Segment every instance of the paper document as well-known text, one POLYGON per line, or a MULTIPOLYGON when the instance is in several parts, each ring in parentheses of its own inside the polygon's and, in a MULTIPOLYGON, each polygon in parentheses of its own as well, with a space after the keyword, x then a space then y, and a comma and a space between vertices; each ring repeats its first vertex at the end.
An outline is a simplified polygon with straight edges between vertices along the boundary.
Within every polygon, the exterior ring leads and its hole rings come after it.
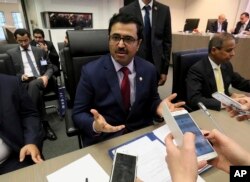
POLYGON ((96 161, 90 154, 87 154, 87 155, 69 164, 62 168, 47 176, 48 182, 62 182, 66 181, 79 182, 85 182, 85 181, 87 177, 89 182, 109 182, 109 176, 96 161))
MULTIPOLYGON (((142 137, 137 139, 119 147, 116 149, 113 149, 112 153, 114 154, 115 150, 119 151, 123 151, 129 153, 135 154, 138 156, 137 171, 137 176, 144 182, 171 182, 171 176, 170 176, 166 161, 165 162, 166 150, 165 145, 158 140, 159 139, 151 140, 148 136, 144 136, 142 137)), ((164 125, 164 127, 156 131, 158 137, 160 135, 162 136, 165 135, 166 130, 168 127, 164 125)), ((198 177, 197 182, 201 182, 205 181, 202 178, 198 177)), ((166 137, 162 137, 160 138, 164 138, 166 137)))

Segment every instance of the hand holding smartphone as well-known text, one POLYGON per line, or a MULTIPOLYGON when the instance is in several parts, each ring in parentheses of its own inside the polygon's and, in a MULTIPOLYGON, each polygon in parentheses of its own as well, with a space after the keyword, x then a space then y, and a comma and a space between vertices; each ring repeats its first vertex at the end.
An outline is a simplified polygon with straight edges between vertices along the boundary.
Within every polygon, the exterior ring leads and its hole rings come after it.
POLYGON ((127 152, 121 151, 116 151, 115 158, 114 156, 113 166, 110 179, 110 182, 134 182, 136 178, 137 162, 137 157, 136 155, 128 154, 127 152))
POLYGON ((182 110, 173 112, 171 112, 166 104, 164 104, 163 107, 163 116, 167 125, 168 125, 173 135, 178 146, 181 146, 183 142, 183 136, 185 132, 192 132, 196 137, 195 144, 196 148, 196 152, 198 160, 198 161, 205 160, 209 160, 215 158, 217 155, 216 151, 215 151, 210 143, 203 135, 198 126, 195 122, 191 116, 186 110, 182 110))
POLYGON ((222 103, 223 104, 227 106, 231 107, 237 111, 241 114, 243 115, 246 114, 250 114, 248 111, 245 111, 241 108, 243 108, 241 104, 238 102, 234 100, 230 97, 224 94, 219 92, 216 92, 212 94, 212 97, 216 99, 222 103))

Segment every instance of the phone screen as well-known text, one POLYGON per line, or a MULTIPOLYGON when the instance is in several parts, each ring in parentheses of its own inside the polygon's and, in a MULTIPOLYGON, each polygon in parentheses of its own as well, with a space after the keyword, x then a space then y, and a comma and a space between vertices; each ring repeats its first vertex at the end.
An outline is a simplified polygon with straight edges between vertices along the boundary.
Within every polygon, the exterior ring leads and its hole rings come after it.
POLYGON ((191 132, 195 134, 196 136, 195 147, 196 145, 196 152, 197 156, 199 156, 213 152, 214 152, 213 148, 212 147, 206 138, 205 138, 200 130, 189 115, 190 114, 181 114, 183 115, 178 115, 174 116, 175 119, 177 123, 183 134, 186 132, 191 132))
POLYGON ((111 182, 134 182, 136 173, 136 163, 137 159, 136 156, 119 153, 117 153, 115 158, 115 162, 113 168, 111 180, 111 182))

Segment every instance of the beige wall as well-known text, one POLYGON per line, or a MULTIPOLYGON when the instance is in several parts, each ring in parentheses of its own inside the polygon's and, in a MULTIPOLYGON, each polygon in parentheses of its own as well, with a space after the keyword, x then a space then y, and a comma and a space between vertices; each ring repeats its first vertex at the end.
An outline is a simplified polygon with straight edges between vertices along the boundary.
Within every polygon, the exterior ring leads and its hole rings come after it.
POLYGON ((13 26, 13 21, 11 13, 13 12, 23 12, 21 11, 20 11, 19 6, 17 3, 0 3, 0 11, 3 11, 6 19, 6 25, 9 26, 13 26))

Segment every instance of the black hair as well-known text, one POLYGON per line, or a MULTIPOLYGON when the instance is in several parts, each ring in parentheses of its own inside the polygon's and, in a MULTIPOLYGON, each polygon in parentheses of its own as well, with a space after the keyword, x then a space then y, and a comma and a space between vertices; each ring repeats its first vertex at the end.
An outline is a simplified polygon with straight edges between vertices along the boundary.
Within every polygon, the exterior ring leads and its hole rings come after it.
POLYGON ((249 13, 247 12, 243 12, 241 15, 241 16, 244 15, 249 18, 249 13))
POLYGON ((236 40, 235 38, 232 34, 224 32, 225 33, 219 33, 215 34, 209 42, 208 51, 210 54, 212 49, 214 47, 215 47, 219 49, 222 48, 224 42, 230 40, 236 40))
POLYGON ((41 34, 44 39, 44 36, 45 38, 44 33, 42 29, 39 29, 37 28, 33 30, 33 35, 36 34, 41 34))
POLYGON ((29 38, 31 38, 30 33, 25 29, 23 29, 19 28, 21 29, 16 29, 14 33, 14 37, 17 38, 17 35, 25 36, 23 35, 27 34, 29 38))
POLYGON ((124 13, 120 13, 118 14, 114 14, 111 19, 110 19, 108 32, 110 36, 111 29, 114 24, 118 23, 122 23, 127 24, 132 23, 136 24, 137 30, 137 35, 138 39, 143 39, 143 26, 139 19, 136 17, 129 14, 124 13))

